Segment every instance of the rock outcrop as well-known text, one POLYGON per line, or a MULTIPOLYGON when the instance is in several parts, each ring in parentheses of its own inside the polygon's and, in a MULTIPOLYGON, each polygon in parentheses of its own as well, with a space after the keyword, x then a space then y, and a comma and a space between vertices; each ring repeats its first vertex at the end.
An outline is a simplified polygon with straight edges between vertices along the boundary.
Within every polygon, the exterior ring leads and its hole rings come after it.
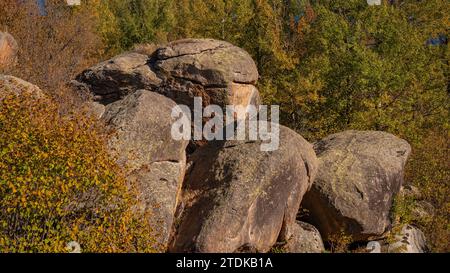
MULTIPOLYGON (((426 252, 425 239, 422 232, 410 225, 404 226, 393 242, 388 243, 384 234, 391 228, 390 215, 393 199, 402 187, 404 166, 412 148, 407 142, 388 133, 375 131, 348 131, 328 136, 312 145, 291 129, 280 126, 278 150, 262 151, 263 140, 201 140, 202 144, 193 148, 188 159, 186 155, 189 140, 175 140, 172 136, 172 110, 178 103, 193 107, 193 97, 203 98, 203 107, 213 104, 223 107, 227 105, 258 106, 260 102, 259 92, 255 86, 258 79, 258 72, 254 62, 247 52, 226 42, 209 39, 185 39, 155 48, 150 47, 122 54, 85 70, 71 82, 75 91, 88 93, 87 109, 111 131, 108 140, 109 151, 124 168, 129 185, 137 189, 139 201, 135 209, 144 212, 142 221, 148 221, 156 232, 158 241, 168 252, 267 252, 271 250, 298 253, 319 253, 325 251, 324 244, 333 235, 343 232, 356 241, 377 240, 369 243, 369 250, 379 252, 426 252), (305 222, 297 221, 300 206, 308 211, 305 222)), ((46 96, 38 87, 12 76, 0 75, 0 99, 7 94, 30 94, 39 98, 46 96)), ((403 195, 418 202, 412 213, 419 218, 433 216, 433 206, 421 199, 419 189, 409 186, 404 188, 403 195)), ((0 33, 0 65, 11 65, 16 55, 17 45, 11 35, 0 33)))
POLYGON ((193 82, 197 82, 205 86, 221 86, 225 87, 229 82, 255 84, 258 78, 258 72, 254 62, 249 54, 240 48, 234 46, 226 42, 209 39, 186 39, 173 42, 157 51, 157 61, 155 66, 159 69, 170 73, 173 77, 178 78, 186 79, 193 82))
POLYGON ((177 103, 192 106, 194 96, 202 97, 205 104, 214 104, 223 106, 231 104, 238 105, 259 104, 259 92, 254 86, 258 78, 258 73, 255 63, 247 52, 226 42, 209 39, 186 39, 173 42, 159 48, 151 55, 135 52, 126 53, 92 67, 77 76, 75 85, 83 85, 95 95, 96 100, 104 104, 118 100, 131 93, 141 89, 145 89, 160 93, 172 99, 177 103))
POLYGON ((247 251, 267 252, 276 243, 277 239, 286 240, 291 237, 291 228, 295 221, 296 215, 303 195, 310 187, 317 171, 317 160, 311 145, 295 132, 285 127, 280 127, 280 146, 278 150, 270 152, 260 152, 260 141, 219 141, 211 142, 197 150, 191 157, 191 166, 185 181, 181 206, 183 210, 175 236, 170 248, 171 252, 224 252, 247 251))
POLYGON ((413 226, 409 225, 404 225, 401 230, 399 234, 395 235, 395 240, 393 243, 389 244, 387 248, 387 252, 392 253, 423 253, 427 250, 425 237, 422 231, 413 226))
POLYGON ((0 32, 0 69, 3 69, 12 65, 15 61, 17 57, 18 46, 17 43, 13 37, 9 34, 4 32, 0 32))
POLYGON ((137 187, 140 195, 141 207, 144 211, 150 212, 148 221, 155 227, 162 244, 167 245, 174 218, 176 206, 184 175, 186 160, 185 151, 187 144, 186 140, 176 141, 171 138, 171 125, 173 121, 171 117, 171 110, 176 104, 171 100, 159 94, 143 90, 138 90, 121 100, 106 106, 102 119, 113 133, 109 141, 110 152, 118 157, 119 164, 126 167, 128 181, 137 187))
POLYGON ((85 70, 71 83, 76 91, 90 93, 95 100, 86 103, 94 116, 103 120, 111 130, 117 131, 109 142, 112 153, 118 156, 120 163, 127 167, 129 181, 139 186, 144 210, 151 210, 154 226, 162 227, 157 231, 163 236, 161 242, 166 245, 169 238, 185 169, 186 160, 185 152, 187 141, 174 141, 170 134, 171 125, 175 122, 171 119, 171 111, 176 103, 193 107, 193 97, 203 98, 203 107, 209 104, 228 105, 259 105, 259 93, 254 85, 258 78, 258 73, 254 62, 247 52, 226 42, 209 39, 187 39, 170 43, 151 52, 143 51, 125 53, 85 70))
POLYGON ((72 83, 76 91, 90 93, 95 100, 89 102, 91 112, 115 132, 109 142, 112 153, 118 156, 119 163, 127 167, 128 181, 138 186, 143 210, 151 212, 149 220, 161 235, 161 242, 173 252, 267 252, 278 242, 286 242, 282 247, 284 252, 324 252, 322 240, 328 240, 330 236, 343 231, 355 241, 377 238, 390 228, 390 212, 393 200, 403 182, 403 169, 411 149, 407 142, 387 133, 350 131, 332 135, 312 145, 290 129, 281 126, 279 150, 264 153, 260 149, 261 141, 202 141, 201 146, 194 143, 187 166, 185 152, 188 141, 174 141, 170 135, 172 122, 171 111, 176 104, 183 104, 193 108, 193 97, 203 98, 203 107, 213 104, 223 107, 227 105, 259 105, 260 99, 256 85, 258 74, 255 63, 247 52, 226 42, 209 39, 185 39, 149 50, 127 52, 90 68, 80 74, 72 83), (295 221, 301 200, 303 208, 309 211, 308 222, 315 226, 295 221))
POLYGON ((292 236, 288 239, 286 243, 281 246, 281 252, 292 253, 321 253, 325 252, 325 248, 320 234, 318 230, 313 226, 307 223, 298 221, 292 226, 292 236))
POLYGON ((149 65, 150 56, 137 53, 125 53, 106 61, 96 65, 86 70, 77 77, 77 81, 71 84, 83 86, 94 95, 94 98, 104 104, 107 104, 118 100, 129 94, 141 89, 154 90, 161 84, 162 80, 156 76, 149 65))
POLYGON ((388 133, 375 131, 348 131, 331 135, 314 144, 315 150, 319 159, 319 171, 315 182, 311 190, 305 197, 302 207, 308 210, 310 214, 309 219, 319 230, 325 240, 331 235, 343 231, 347 234, 352 236, 353 240, 362 240, 383 234, 390 225, 390 211, 394 197, 398 192, 402 184, 404 167, 411 150, 410 146, 407 142, 388 133))

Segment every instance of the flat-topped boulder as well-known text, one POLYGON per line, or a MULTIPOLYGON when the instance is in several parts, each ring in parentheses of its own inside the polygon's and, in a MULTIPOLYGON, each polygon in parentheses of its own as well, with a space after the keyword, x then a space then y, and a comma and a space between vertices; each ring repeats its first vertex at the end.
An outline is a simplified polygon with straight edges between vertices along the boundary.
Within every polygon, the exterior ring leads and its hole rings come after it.
POLYGON ((252 58, 246 51, 227 42, 210 39, 186 39, 173 42, 157 50, 157 59, 155 67, 164 71, 174 77, 196 82, 206 87, 227 87, 230 83, 255 84, 258 79, 258 72, 255 64, 252 58))
POLYGON ((249 104, 259 105, 260 101, 259 93, 255 86, 258 79, 258 73, 256 65, 250 55, 244 50, 226 42, 210 39, 186 39, 173 42, 158 48, 153 53, 135 52, 127 52, 92 67, 84 71, 76 77, 72 84, 76 90, 86 90, 93 94, 95 100, 103 104, 107 104, 121 99, 127 95, 141 89, 144 89, 162 94, 172 99, 179 104, 183 104, 193 107, 193 97, 201 97, 205 105, 214 104, 222 106, 229 105, 241 105, 245 107, 249 104))

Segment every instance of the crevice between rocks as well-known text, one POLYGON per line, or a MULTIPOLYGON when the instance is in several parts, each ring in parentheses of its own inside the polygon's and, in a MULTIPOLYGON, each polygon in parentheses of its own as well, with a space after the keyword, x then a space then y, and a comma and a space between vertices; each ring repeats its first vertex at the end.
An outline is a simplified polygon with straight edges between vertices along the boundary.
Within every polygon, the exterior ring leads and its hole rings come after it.
POLYGON ((212 48, 201 50, 199 52, 191 53, 180 54, 175 56, 166 57, 164 58, 159 56, 159 51, 163 49, 159 49, 156 51, 157 59, 163 61, 175 58, 177 58, 185 56, 189 56, 189 55, 193 56, 202 54, 206 52, 211 51, 222 49, 231 48, 231 46, 225 45, 219 45, 219 46, 212 48))

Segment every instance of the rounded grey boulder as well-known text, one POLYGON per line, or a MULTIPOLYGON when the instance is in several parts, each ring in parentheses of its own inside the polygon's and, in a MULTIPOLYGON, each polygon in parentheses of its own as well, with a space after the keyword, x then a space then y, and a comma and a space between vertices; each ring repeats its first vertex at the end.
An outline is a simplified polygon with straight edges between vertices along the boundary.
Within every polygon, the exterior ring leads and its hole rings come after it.
POLYGON ((302 207, 309 210, 309 219, 319 230, 325 240, 331 235, 344 231, 347 235, 351 235, 354 240, 364 240, 373 236, 378 236, 384 233, 390 225, 390 211, 394 197, 398 193, 403 181, 404 166, 411 151, 410 145, 406 141, 388 133, 376 131, 346 131, 338 134, 331 135, 315 143, 314 148, 319 160, 319 171, 311 190, 305 196, 302 207))

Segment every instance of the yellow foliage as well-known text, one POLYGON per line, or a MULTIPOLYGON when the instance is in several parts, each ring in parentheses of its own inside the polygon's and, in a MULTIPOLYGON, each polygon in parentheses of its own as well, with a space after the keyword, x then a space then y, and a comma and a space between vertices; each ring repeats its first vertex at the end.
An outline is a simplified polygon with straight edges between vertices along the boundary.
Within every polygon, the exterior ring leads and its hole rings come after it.
MULTIPOLYGON (((74 240, 80 244, 83 252, 150 252, 157 251, 154 235, 144 216, 137 214, 135 193, 126 183, 122 172, 107 154, 104 137, 97 125, 84 114, 61 116, 55 103, 47 99, 37 99, 27 95, 9 95, 0 100, 0 252, 65 252, 67 243, 74 240)), ((0 94, 4 87, 0 86, 0 94)))
POLYGON ((343 253, 348 252, 349 245, 353 242, 352 237, 353 236, 346 234, 342 229, 341 231, 330 236, 329 241, 331 252, 336 253, 343 253))
POLYGON ((406 180, 419 188, 421 192, 422 199, 430 203, 435 209, 434 214, 420 219, 411 219, 417 222, 426 235, 430 247, 432 252, 450 252, 450 247, 449 243, 450 239, 450 180, 450 135, 449 130, 433 130, 429 132, 420 145, 416 146, 407 165, 406 172, 406 180))

